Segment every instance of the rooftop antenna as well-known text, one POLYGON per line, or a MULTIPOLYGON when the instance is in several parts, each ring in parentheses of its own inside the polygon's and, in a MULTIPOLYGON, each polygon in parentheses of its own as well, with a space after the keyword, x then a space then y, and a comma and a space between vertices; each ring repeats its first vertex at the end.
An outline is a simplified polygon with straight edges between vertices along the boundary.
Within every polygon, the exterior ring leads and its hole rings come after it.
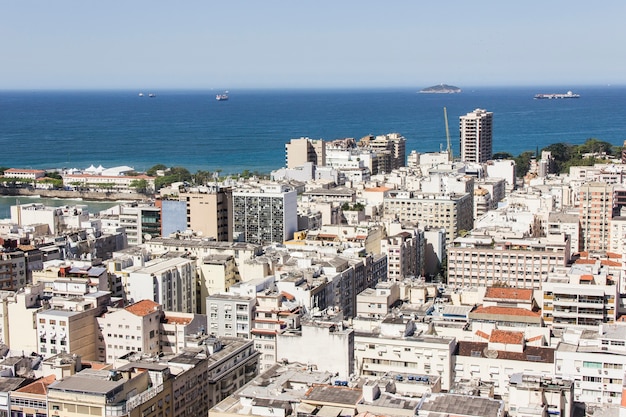
POLYGON ((444 118, 446 131, 447 143, 447 150, 449 162, 453 162, 453 153, 451 145, 449 130, 448 123, 447 111, 446 107, 443 108, 444 112, 444 118))

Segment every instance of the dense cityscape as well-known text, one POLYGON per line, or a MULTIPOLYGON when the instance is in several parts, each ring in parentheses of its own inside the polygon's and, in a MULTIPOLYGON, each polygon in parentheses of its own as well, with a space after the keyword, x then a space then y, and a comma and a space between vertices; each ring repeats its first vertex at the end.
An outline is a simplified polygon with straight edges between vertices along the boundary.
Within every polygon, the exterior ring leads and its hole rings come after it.
POLYGON ((227 417, 448 416, 487 417, 524 416, 625 415, 622 397, 626 364, 626 194, 626 156, 594 139, 571 155, 563 144, 517 156, 493 153, 493 112, 478 108, 459 118, 459 156, 448 135, 447 149, 427 154, 408 149, 401 132, 332 140, 293 138, 285 146, 285 166, 266 175, 251 172, 221 177, 219 172, 196 172, 159 164, 142 174, 128 167, 43 170, 7 166, 0 189, 7 196, 35 195, 125 201, 100 212, 90 212, 84 203, 51 207, 40 203, 14 204, 10 218, 0 221, 0 340, 1 344, 0 416, 204 416, 227 417))

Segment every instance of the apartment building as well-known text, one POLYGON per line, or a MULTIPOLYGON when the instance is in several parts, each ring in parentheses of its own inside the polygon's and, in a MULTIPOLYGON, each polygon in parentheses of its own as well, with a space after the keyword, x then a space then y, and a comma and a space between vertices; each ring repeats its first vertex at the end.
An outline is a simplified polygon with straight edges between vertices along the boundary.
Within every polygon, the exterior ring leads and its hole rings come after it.
POLYGON ((190 188, 184 192, 179 193, 179 200, 186 203, 186 229, 190 229, 204 237, 211 238, 217 241, 232 241, 233 226, 232 209, 232 189, 228 187, 223 187, 216 185, 190 188))
POLYGON ((15 417, 40 417, 48 415, 47 391, 49 385, 55 381, 55 375, 48 375, 29 384, 14 390, 10 392, 10 416, 15 417))
POLYGON ((471 286, 493 286, 499 284, 505 284, 511 287, 541 289, 541 284, 555 267, 566 265, 570 258, 569 250, 570 246, 566 235, 559 238, 532 238, 528 239, 512 238, 497 238, 487 235, 468 235, 470 236, 456 238, 448 248, 447 256, 448 262, 448 284, 456 287, 471 286))
POLYGON ((388 173, 398 168, 406 166, 406 140, 400 133, 389 133, 387 134, 374 136, 370 135, 361 138, 358 143, 359 147, 373 150, 377 155, 378 162, 377 167, 372 170, 372 174, 383 173, 388 173))
POLYGON ((424 334, 415 331, 415 325, 411 319, 399 317, 387 316, 380 323, 380 327, 372 331, 356 330, 354 338, 355 349, 356 373, 360 376, 368 378, 378 378, 389 374, 394 375, 400 375, 403 380, 411 376, 425 376, 428 383, 437 381, 442 390, 449 390, 453 379, 453 355, 456 348, 456 339, 452 337, 437 336, 424 334))
POLYGON ((563 340, 558 346, 555 352, 554 365, 556 375, 574 381, 574 401, 583 402, 588 405, 598 405, 619 404, 622 397, 623 383, 623 378, 626 371, 626 329, 621 325, 602 325, 596 330, 571 329, 564 331, 563 340))
POLYGON ((208 404, 209 408, 225 399, 254 379, 259 374, 259 353, 254 348, 253 341, 240 338, 234 338, 225 337, 215 340, 207 339, 203 344, 209 347, 210 352, 208 370, 208 379, 209 387, 208 404))
POLYGON ((287 329, 283 332, 276 335, 276 357, 281 361, 296 362, 313 366, 320 371, 336 372, 339 378, 345 380, 354 372, 354 331, 344 325, 342 320, 336 317, 319 315, 315 314, 301 318, 301 329, 287 329))
MULTIPOLYGON (((564 234, 568 236, 570 241, 570 253, 573 255, 581 251, 581 229, 579 215, 575 213, 561 212, 551 212, 548 218, 546 234, 549 235, 557 235, 564 234)), ((612 231, 610 234, 612 239, 615 235, 612 231)))
POLYGON ((356 317, 385 318, 389 313, 392 306, 400 300, 400 288, 398 283, 394 281, 387 281, 376 284, 375 288, 366 288, 357 295, 356 317))
POLYGON ((43 292, 43 285, 27 285, 17 292, 9 291, 4 291, 0 292, 0 338, 1 342, 16 350, 22 350, 26 352, 33 352, 37 351, 37 313, 43 310, 41 299, 43 292))
POLYGON ((175 258, 159 258, 146 262, 144 266, 137 267, 130 271, 125 285, 126 299, 131 302, 137 302, 141 300, 152 300, 162 305, 164 310, 191 313, 196 312, 197 305, 196 296, 196 260, 176 256, 175 258))
POLYGON ((572 417, 574 410, 574 381, 551 375, 543 375, 536 372, 530 373, 516 373, 510 376, 508 388, 508 415, 512 417, 520 417, 528 415, 556 415, 568 417, 572 417))
POLYGON ((169 368, 161 365, 148 368, 141 368, 129 367, 123 370, 99 370, 88 368, 48 385, 48 414, 61 417, 75 417, 88 415, 95 416, 131 416, 153 417, 167 415, 164 410, 171 409, 172 397, 170 373, 169 368))
POLYGON ((424 271, 424 238, 423 233, 416 230, 406 230, 382 239, 381 242, 380 252, 387 255, 388 261, 388 279, 393 280, 401 280, 409 277, 422 275, 424 271))
POLYGON ((23 251, 17 250, 0 250, 0 290, 11 291, 15 291, 23 287, 27 284, 27 269, 26 258, 23 251))
POLYGON ((256 244, 241 242, 221 242, 213 241, 196 237, 191 238, 154 238, 147 242, 143 245, 147 251, 154 254, 177 253, 184 254, 195 259, 199 268, 205 257, 213 255, 230 255, 234 257, 236 265, 242 280, 247 280, 255 278, 261 275, 265 276, 262 271, 258 271, 264 267, 258 264, 254 265, 248 261, 262 255, 262 247, 256 244))
POLYGON ((318 166, 322 166, 326 165, 326 145, 324 140, 320 139, 311 139, 307 137, 302 137, 298 139, 291 139, 291 141, 285 145, 285 166, 290 169, 292 169, 303 165, 308 162, 318 166))
POLYGON ((602 324, 615 322, 618 316, 619 285, 620 279, 619 275, 612 273, 607 266, 602 265, 601 261, 582 262, 578 260, 571 268, 561 268, 549 274, 541 289, 543 300, 542 312, 545 323, 553 328, 583 327, 593 329, 602 324))
MULTIPOLYGON (((208 371, 209 359, 205 352, 193 350, 187 350, 165 361, 170 369, 172 384, 172 391, 173 399, 172 408, 173 410, 172 417, 184 417, 207 416, 209 407, 209 388, 208 371)), ((165 415, 169 415, 166 410, 165 415)))
POLYGON ((243 296, 231 294, 213 294, 206 297, 207 325, 207 332, 213 336, 226 337, 238 337, 244 339, 251 339, 251 335, 255 314, 254 312, 256 301, 254 297, 243 296))
POLYGON ((392 190, 385 196, 383 204, 385 218, 418 225, 424 228, 442 228, 446 230, 446 238, 448 243, 453 241, 459 234, 461 230, 471 230, 474 224, 473 211, 473 196, 467 193, 463 194, 453 194, 447 195, 435 193, 423 193, 392 190))
POLYGON ((471 341, 459 340, 458 345, 458 352, 454 358, 455 381, 468 381, 475 380, 492 385, 495 395, 502 396, 506 394, 509 380, 514 373, 527 372, 535 372, 548 374, 553 371, 555 349, 536 345, 526 337, 524 331, 517 331, 494 329, 488 334, 482 331, 482 341, 471 341))
MULTIPOLYGON (((241 281, 238 269, 233 255, 219 254, 205 256, 199 265, 198 272, 199 300, 205 300, 208 295, 227 292, 232 286, 241 281)), ((204 302, 201 308, 201 313, 206 313, 204 302)))
POLYGON ((460 128, 461 160, 464 162, 474 162, 481 163, 486 162, 492 158, 493 135, 493 113, 482 109, 477 109, 460 117, 460 128))
POLYGON ((233 191, 233 239, 255 244, 281 243, 292 238, 297 229, 297 193, 295 189, 282 185, 275 184, 273 185, 264 185, 252 188, 239 188, 233 191))
POLYGON ((151 300, 141 300, 124 308, 110 311, 97 318, 99 329, 105 348, 98 360, 107 363, 112 363, 118 358, 126 355, 131 352, 136 352, 141 354, 150 355, 158 354, 161 350, 159 341, 160 325, 164 314, 161 305, 151 300))
POLYGON ((19 226, 37 225, 44 224, 48 226, 45 234, 56 236, 66 231, 78 228, 81 223, 89 220, 89 213, 84 207, 72 206, 52 207, 39 203, 29 203, 27 204, 19 204, 11 206, 11 221, 19 226))
POLYGON ((138 245, 152 238, 161 236, 161 208, 151 205, 140 205, 134 204, 132 205, 125 205, 121 206, 121 210, 119 216, 120 227, 123 227, 126 233, 128 245, 138 245))
POLYGON ((267 290, 256 294, 256 307, 254 313, 253 327, 251 332, 254 340, 256 350, 260 352, 260 368, 261 372, 268 369, 280 360, 277 356, 277 339, 276 335, 281 333, 288 329, 300 328, 300 318, 303 312, 301 307, 295 300, 293 296, 287 293, 267 290))
POLYGON ((96 318, 103 313, 110 302, 110 292, 96 292, 94 293, 85 293, 80 297, 53 297, 50 301, 50 308, 40 311, 36 314, 37 342, 37 352, 45 358, 59 353, 71 352, 81 356, 84 360, 96 360, 99 356, 98 330, 96 318))

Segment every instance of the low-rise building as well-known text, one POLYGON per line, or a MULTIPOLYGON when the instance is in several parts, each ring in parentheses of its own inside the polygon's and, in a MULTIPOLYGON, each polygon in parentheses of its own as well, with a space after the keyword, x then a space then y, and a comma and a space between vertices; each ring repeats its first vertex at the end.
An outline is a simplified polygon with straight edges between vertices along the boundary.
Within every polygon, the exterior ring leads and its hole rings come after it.
POLYGON ((520 372, 536 372, 551 373, 554 365, 554 349, 547 347, 530 345, 526 339, 524 332, 493 329, 490 335, 479 331, 484 341, 466 341, 462 340, 458 342, 458 352, 454 359, 455 380, 460 381, 479 381, 493 384, 494 394, 501 396, 505 394, 511 375, 520 372))
POLYGON ((619 404, 622 393, 622 383, 626 368, 626 328, 621 325, 601 325, 598 330, 568 330, 564 332, 562 341, 557 347, 554 360, 555 374, 565 379, 575 380, 574 391, 574 401, 583 402, 588 405, 605 405, 615 403, 619 404))
POLYGON ((335 372, 344 380, 354 373, 354 331, 346 326, 339 317, 326 317, 313 315, 302 319, 301 329, 288 330, 276 335, 277 345, 276 357, 280 361, 297 362, 310 365, 321 371, 335 372))
POLYGON ((368 378, 379 378, 388 374, 399 375, 408 381, 408 376, 420 376, 420 381, 424 377, 428 377, 426 382, 433 383, 440 379, 439 383, 442 390, 449 390, 453 379, 453 357, 456 346, 456 338, 416 333, 413 321, 403 318, 388 316, 380 324, 378 329, 371 331, 355 331, 355 358, 358 375, 368 378))
POLYGON ((555 415, 567 417, 572 417, 574 410, 574 381, 550 375, 543 375, 536 373, 516 373, 511 376, 509 383, 508 402, 508 414, 512 417, 519 417, 531 415, 536 416, 555 415))

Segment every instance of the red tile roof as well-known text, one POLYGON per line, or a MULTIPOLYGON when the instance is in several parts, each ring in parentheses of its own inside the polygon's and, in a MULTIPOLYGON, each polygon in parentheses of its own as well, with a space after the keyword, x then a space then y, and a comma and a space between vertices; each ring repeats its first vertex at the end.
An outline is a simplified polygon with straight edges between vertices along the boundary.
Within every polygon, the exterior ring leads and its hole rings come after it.
POLYGON ((288 300, 291 301, 295 300, 295 297, 291 294, 287 292, 283 291, 282 290, 280 294, 288 300))
POLYGON ((528 301, 532 301, 533 295, 533 289, 525 289, 505 287, 489 287, 486 291, 484 298, 494 299, 511 300, 528 301))
POLYGON ((541 313, 537 311, 528 310, 523 308, 507 307, 492 306, 488 307, 479 306, 469 314, 487 314, 505 316, 513 316, 536 317, 540 317, 541 313))
POLYGON ((493 343, 514 344, 523 344, 524 340, 524 333, 520 332, 500 330, 494 329, 491 334, 489 342, 493 343))
POLYGON ((185 325, 189 324, 192 320, 191 318, 183 317, 179 317, 168 315, 166 314, 164 318, 166 324, 178 324, 185 325))
MULTIPOLYGON (((526 345, 523 352, 498 351, 498 359, 505 359, 529 362, 548 363, 550 364, 554 363, 554 349, 545 347, 534 346, 526 345)), ((486 358, 484 353, 488 346, 488 342, 480 342, 458 341, 458 355, 466 357, 474 357, 478 355, 482 358, 486 358)))
POLYGON ((490 335, 480 330, 478 330, 474 333, 478 336, 484 339, 489 340, 490 335))
POLYGON ((367 192, 385 192, 391 190, 392 188, 385 187, 383 186, 378 186, 380 187, 365 188, 364 191, 367 192))
POLYGON ((586 275, 581 275, 580 278, 581 281, 593 281, 593 275, 584 274, 586 275))
POLYGON ((47 388, 51 383, 55 381, 56 378, 54 374, 41 378, 34 382, 16 390, 18 392, 28 393, 30 394, 47 395, 47 388))
POLYGON ((619 262, 610 260, 602 260, 601 263, 601 265, 610 266, 621 267, 623 263, 619 262))
POLYGON ((131 313, 138 316, 145 316, 151 313, 160 309, 160 304, 157 303, 151 300, 142 300, 126 307, 125 309, 131 313))
POLYGON ((526 340, 529 342, 533 342, 539 340, 541 340, 543 337, 543 335, 537 335, 539 336, 535 336, 526 340))

